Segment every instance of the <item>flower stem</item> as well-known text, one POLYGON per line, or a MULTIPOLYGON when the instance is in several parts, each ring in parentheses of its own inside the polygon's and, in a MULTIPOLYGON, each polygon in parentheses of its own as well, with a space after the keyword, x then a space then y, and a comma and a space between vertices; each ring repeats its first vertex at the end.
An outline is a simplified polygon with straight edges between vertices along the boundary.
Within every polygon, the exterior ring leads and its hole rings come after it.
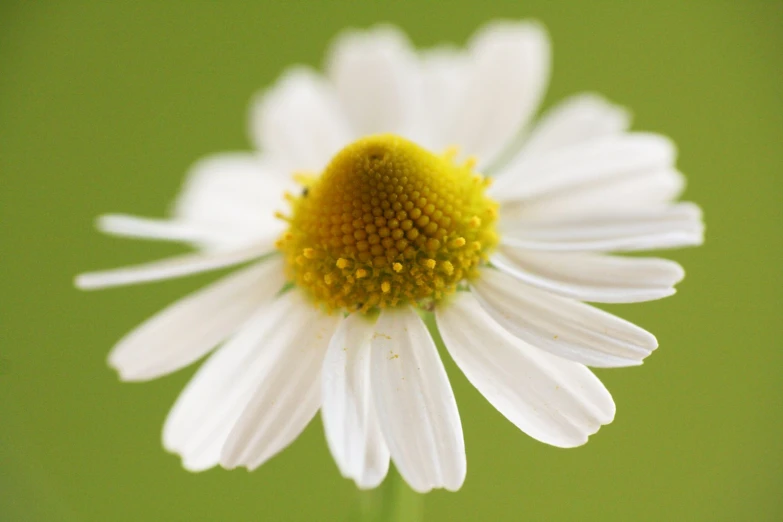
POLYGON ((417 522, 422 520, 422 513, 423 496, 411 490, 396 470, 390 469, 389 475, 382 485, 373 490, 360 493, 360 515, 358 519, 362 522, 417 522))
POLYGON ((381 520, 385 522, 417 522, 422 520, 423 495, 413 491, 395 469, 391 477, 386 481, 392 483, 392 493, 390 496, 393 502, 387 502, 384 508, 385 517, 381 520))

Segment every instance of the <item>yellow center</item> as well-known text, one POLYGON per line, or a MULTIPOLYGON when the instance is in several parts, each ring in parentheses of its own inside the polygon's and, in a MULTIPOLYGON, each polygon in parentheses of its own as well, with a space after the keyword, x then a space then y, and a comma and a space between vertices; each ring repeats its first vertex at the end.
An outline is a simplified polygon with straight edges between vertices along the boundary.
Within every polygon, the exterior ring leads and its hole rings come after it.
POLYGON ((285 256, 288 278, 308 293, 314 301, 329 311, 337 310, 366 312, 407 304, 428 308, 456 289, 461 282, 477 277, 477 269, 497 243, 496 231, 497 205, 484 194, 489 180, 473 171, 475 160, 457 165, 455 149, 438 156, 397 135, 378 135, 362 139, 346 147, 334 157, 320 177, 299 177, 304 189, 299 196, 287 195, 292 207, 288 231, 278 240, 277 247, 285 256))

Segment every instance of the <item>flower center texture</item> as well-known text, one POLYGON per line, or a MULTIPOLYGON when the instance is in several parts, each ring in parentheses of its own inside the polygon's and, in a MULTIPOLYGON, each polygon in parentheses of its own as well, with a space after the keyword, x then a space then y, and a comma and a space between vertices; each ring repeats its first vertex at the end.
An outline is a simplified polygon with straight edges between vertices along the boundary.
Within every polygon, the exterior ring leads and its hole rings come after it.
POLYGON ((340 151, 331 161, 320 176, 300 175, 297 180, 305 186, 300 195, 287 195, 291 208, 290 216, 280 216, 289 223, 289 228, 277 242, 277 247, 285 257, 288 279, 306 291, 315 302, 329 311, 339 310, 367 312, 408 304, 428 308, 457 289, 462 282, 477 277, 479 267, 499 241, 495 229, 498 205, 484 194, 490 180, 473 171, 474 159, 458 163, 455 149, 436 155, 396 135, 377 135, 360 139, 340 151))

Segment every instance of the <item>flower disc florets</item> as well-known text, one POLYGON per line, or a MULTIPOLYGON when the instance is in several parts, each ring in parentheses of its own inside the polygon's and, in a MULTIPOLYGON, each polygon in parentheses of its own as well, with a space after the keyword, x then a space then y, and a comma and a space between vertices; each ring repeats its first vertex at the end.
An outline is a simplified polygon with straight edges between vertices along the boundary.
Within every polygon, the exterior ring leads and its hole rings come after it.
POLYGON ((346 147, 334 157, 320 177, 301 177, 304 188, 300 196, 288 196, 292 209, 288 231, 278 240, 277 247, 285 256, 289 279, 308 292, 313 299, 328 310, 360 311, 365 313, 376 309, 408 304, 427 307, 453 292, 462 281, 476 277, 478 268, 498 242, 496 231, 497 204, 484 195, 489 180, 473 171, 474 160, 457 165, 455 149, 438 156, 396 135, 378 135, 362 139, 346 147))

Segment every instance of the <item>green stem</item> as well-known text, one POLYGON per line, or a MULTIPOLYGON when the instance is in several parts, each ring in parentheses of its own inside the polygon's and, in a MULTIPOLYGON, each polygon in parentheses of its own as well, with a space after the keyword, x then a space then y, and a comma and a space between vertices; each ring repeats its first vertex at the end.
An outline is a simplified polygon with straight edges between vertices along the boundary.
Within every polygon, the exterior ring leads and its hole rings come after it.
POLYGON ((359 515, 358 520, 362 522, 417 522, 422 520, 422 512, 423 496, 411 490, 396 470, 390 469, 389 475, 382 485, 373 490, 360 492, 359 505, 359 515))
POLYGON ((399 474, 395 471, 393 475, 388 481, 393 481, 393 502, 385 504, 384 514, 386 515, 382 520, 385 522, 417 522, 422 520, 423 495, 415 492, 411 489, 399 474))

